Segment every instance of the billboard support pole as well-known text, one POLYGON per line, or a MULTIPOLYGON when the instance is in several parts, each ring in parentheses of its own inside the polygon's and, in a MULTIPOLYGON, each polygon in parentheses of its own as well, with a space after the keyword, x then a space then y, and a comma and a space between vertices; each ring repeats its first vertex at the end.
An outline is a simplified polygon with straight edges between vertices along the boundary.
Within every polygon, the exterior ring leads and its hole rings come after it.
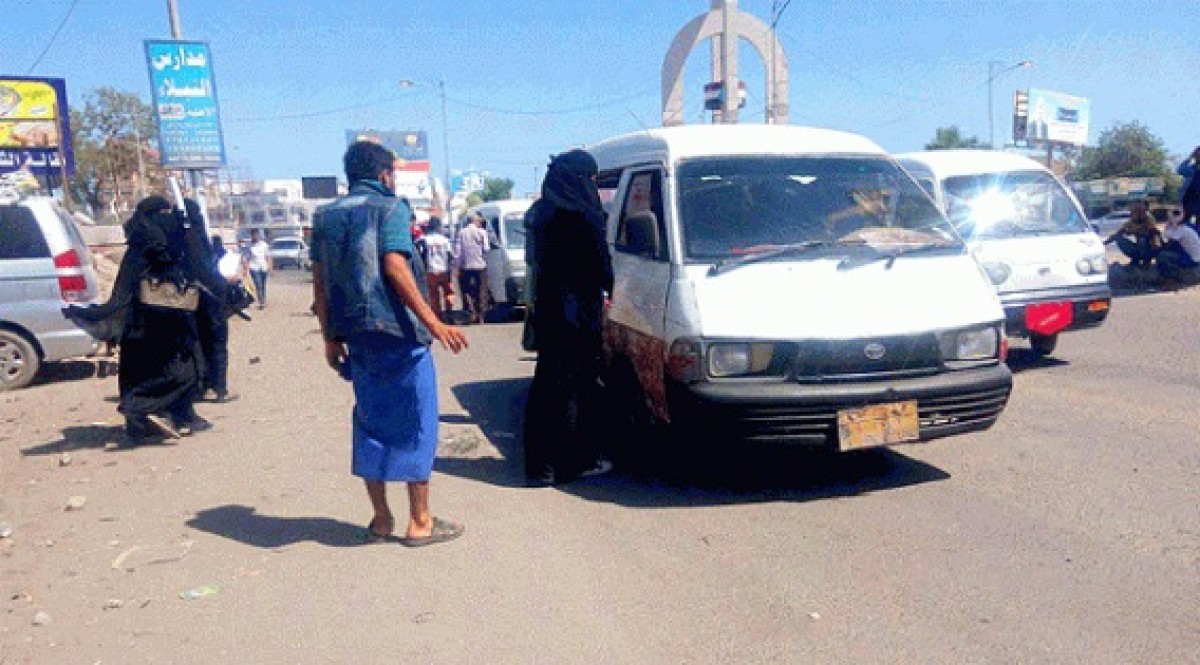
MULTIPOLYGON (((207 211, 207 205, 203 190, 202 172, 195 169, 186 169, 187 179, 192 190, 192 194, 199 208, 204 224, 204 235, 207 240, 211 235, 207 211)), ((182 40, 182 29, 176 0, 167 0, 172 39, 182 40)))

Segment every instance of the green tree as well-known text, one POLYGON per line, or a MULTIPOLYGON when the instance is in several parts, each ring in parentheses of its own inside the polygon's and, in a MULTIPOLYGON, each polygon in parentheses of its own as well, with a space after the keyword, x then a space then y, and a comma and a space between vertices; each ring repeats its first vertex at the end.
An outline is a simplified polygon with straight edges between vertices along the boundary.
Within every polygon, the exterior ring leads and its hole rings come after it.
POLYGON ((936 130, 934 140, 925 146, 925 150, 939 150, 969 148, 980 148, 981 144, 977 137, 963 137, 959 128, 956 124, 944 127, 938 127, 936 130))
POLYGON ((153 109, 135 94, 120 91, 110 87, 100 87, 85 95, 82 109, 71 109, 72 137, 76 160, 76 172, 72 179, 72 188, 92 209, 96 217, 105 217, 104 212, 119 214, 129 208, 132 200, 138 193, 139 168, 145 175, 147 190, 161 190, 165 173, 158 164, 158 152, 154 150, 157 134, 153 109))
POLYGON ((1136 121, 1126 123, 1117 123, 1102 132, 1096 146, 1084 148, 1078 164, 1071 175, 1073 180, 1090 180, 1117 177, 1160 177, 1169 178, 1174 176, 1174 170, 1169 164, 1169 157, 1162 140, 1136 121))
POLYGON ((514 181, 506 178, 489 178, 485 178, 484 188, 480 194, 482 201, 486 202, 491 201, 510 199, 514 185, 514 181))

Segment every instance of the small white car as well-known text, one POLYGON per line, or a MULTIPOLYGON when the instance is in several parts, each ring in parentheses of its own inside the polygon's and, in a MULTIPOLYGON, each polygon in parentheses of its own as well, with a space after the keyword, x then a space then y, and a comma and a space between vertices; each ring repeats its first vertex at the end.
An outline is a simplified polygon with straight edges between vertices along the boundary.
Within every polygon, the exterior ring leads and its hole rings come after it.
POLYGON ((269 241, 269 253, 273 266, 277 269, 288 266, 293 266, 300 269, 310 269, 310 261, 309 248, 301 237, 280 237, 269 241))
POLYGON ((983 150, 945 150, 897 155, 899 161, 942 208, 968 243, 995 286, 1005 310, 1007 334, 1028 339, 1033 353, 1044 356, 1053 352, 1060 332, 1101 325, 1112 306, 1104 244, 1088 221, 1075 197, 1054 174, 1037 162, 1018 154, 983 150))

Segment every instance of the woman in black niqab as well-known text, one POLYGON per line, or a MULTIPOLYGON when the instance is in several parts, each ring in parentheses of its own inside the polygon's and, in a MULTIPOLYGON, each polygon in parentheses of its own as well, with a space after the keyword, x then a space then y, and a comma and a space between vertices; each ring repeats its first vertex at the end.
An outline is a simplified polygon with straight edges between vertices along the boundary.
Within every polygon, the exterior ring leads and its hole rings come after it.
POLYGON ((119 341, 120 357, 118 374, 119 410, 126 418, 124 444, 136 444, 159 436, 150 418, 162 416, 169 418, 174 429, 185 433, 207 429, 212 426, 196 414, 192 403, 197 399, 200 377, 195 317, 193 312, 146 305, 139 300, 138 291, 141 280, 147 278, 179 284, 200 281, 203 275, 196 271, 208 261, 191 234, 204 241, 202 228, 196 229, 162 197, 152 196, 141 201, 125 226, 127 248, 116 278, 112 295, 107 303, 84 308, 71 306, 63 313, 95 336, 112 336, 119 341))
POLYGON ((609 470, 612 466, 601 456, 602 397, 597 390, 601 364, 601 325, 606 294, 612 290, 613 276, 606 235, 606 217, 596 185, 597 163, 585 150, 573 150, 553 157, 542 185, 542 195, 526 215, 527 243, 534 334, 539 355, 526 409, 524 436, 526 476, 531 485, 555 484, 609 470))

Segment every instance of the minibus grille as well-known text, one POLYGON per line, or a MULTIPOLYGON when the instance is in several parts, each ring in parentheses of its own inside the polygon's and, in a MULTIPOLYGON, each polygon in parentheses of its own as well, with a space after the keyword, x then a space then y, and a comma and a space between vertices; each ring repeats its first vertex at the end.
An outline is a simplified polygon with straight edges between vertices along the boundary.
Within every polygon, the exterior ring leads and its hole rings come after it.
POLYGON ((941 371, 941 361, 939 345, 934 334, 895 336, 849 340, 804 340, 796 343, 790 379, 802 382, 820 382, 834 380, 860 380, 871 377, 890 377, 917 376, 941 371))
MULTIPOLYGON (((817 447, 837 447, 837 418, 839 409, 863 406, 856 404, 779 405, 775 406, 707 405, 710 431, 742 441, 783 443, 817 447)), ((929 439, 957 432, 985 428, 1000 415, 1009 397, 1009 387, 952 395, 918 398, 918 411, 921 439, 929 439)))

